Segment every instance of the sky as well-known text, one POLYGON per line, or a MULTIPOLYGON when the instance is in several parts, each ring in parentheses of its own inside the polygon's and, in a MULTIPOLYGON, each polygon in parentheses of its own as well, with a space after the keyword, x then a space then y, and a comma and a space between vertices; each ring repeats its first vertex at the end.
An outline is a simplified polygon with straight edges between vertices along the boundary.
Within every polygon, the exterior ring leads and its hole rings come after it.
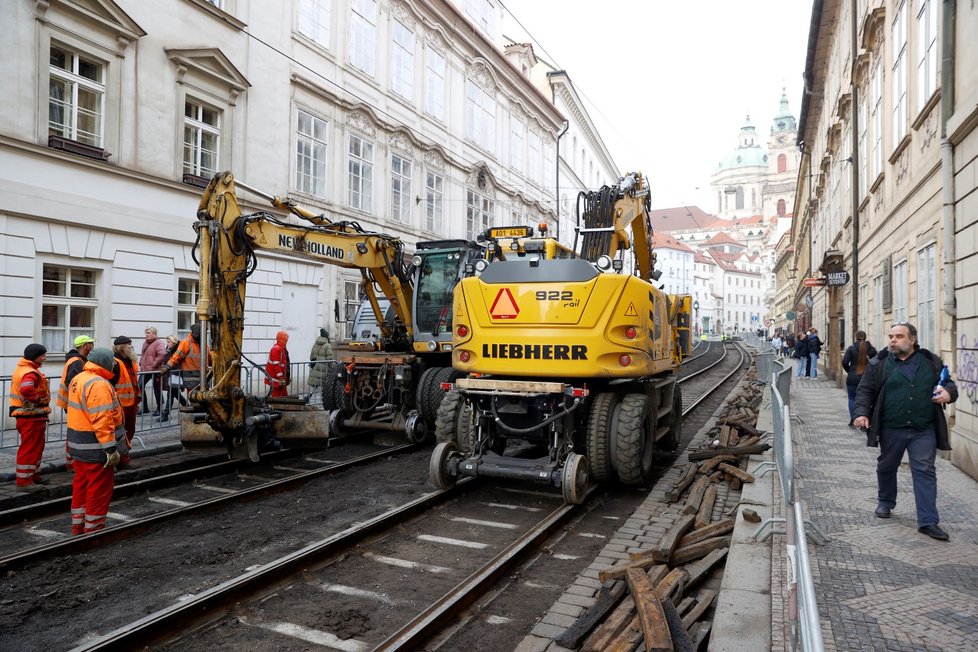
POLYGON ((782 89, 786 89, 790 111, 799 118, 812 2, 808 0, 584 0, 501 0, 505 15, 503 25, 504 36, 518 42, 532 42, 537 56, 567 71, 621 173, 640 170, 650 177, 653 209, 695 204, 710 213, 716 212, 709 183, 718 163, 736 147, 740 130, 748 116, 765 144, 773 117, 778 111, 782 89))

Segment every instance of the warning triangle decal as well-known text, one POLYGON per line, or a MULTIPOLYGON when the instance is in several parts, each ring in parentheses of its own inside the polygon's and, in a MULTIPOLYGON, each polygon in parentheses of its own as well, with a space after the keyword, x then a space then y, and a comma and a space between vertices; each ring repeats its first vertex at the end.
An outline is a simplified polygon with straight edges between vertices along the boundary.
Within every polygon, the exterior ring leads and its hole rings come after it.
POLYGON ((519 309, 511 292, 508 288, 503 288, 498 293, 490 309, 490 316, 494 319, 513 319, 517 317, 519 313, 519 309))
POLYGON ((625 312, 625 316, 637 317, 637 311, 633 303, 630 302, 625 312))

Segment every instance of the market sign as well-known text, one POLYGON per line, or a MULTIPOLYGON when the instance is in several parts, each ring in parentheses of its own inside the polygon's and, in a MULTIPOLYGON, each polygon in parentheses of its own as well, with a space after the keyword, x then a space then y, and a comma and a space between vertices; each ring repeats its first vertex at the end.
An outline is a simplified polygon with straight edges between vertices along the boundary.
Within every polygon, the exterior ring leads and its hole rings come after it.
POLYGON ((795 320, 797 316, 795 311, 787 311, 785 316, 788 321, 793 321, 795 320))
POLYGON ((803 285, 806 287, 820 287, 824 286, 828 284, 827 278, 823 277, 817 277, 813 278, 805 278, 803 281, 803 285))
POLYGON ((850 279, 850 276, 848 272, 843 270, 844 271, 829 272, 826 278, 828 286, 843 286, 849 283, 850 279))

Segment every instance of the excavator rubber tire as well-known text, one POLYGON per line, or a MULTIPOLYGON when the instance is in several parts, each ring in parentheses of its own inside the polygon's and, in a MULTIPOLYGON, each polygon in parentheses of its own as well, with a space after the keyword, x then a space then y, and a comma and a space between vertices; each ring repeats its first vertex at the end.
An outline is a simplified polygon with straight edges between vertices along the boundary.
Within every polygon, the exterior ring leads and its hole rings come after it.
POLYGON ((343 391, 343 387, 341 381, 336 374, 336 370, 333 363, 327 367, 327 372, 323 375, 322 384, 322 398, 323 406, 326 411, 331 411, 342 407, 343 391))
POLYGON ((451 381, 462 374, 449 367, 431 367, 424 371, 418 383, 416 394, 416 405, 421 415, 429 425, 434 425, 437 417, 438 410, 445 393, 441 387, 442 383, 451 381))
POLYGON ((619 401, 619 396, 613 392, 604 392, 596 395, 592 401, 588 421, 586 437, 586 457, 591 478, 598 482, 604 482, 613 478, 613 469, 611 465, 610 452, 611 423, 615 407, 619 401))
POLYGON ((650 429, 650 413, 649 396, 641 393, 626 394, 621 403, 615 435, 616 467, 620 481, 627 486, 644 486, 651 480, 654 447, 653 434, 650 429))
POLYGON ((450 442, 456 445, 459 452, 465 455, 471 454, 475 446, 475 434, 470 424, 471 409, 459 391, 454 389, 447 392, 443 398, 439 407, 435 427, 435 439, 437 444, 450 442))

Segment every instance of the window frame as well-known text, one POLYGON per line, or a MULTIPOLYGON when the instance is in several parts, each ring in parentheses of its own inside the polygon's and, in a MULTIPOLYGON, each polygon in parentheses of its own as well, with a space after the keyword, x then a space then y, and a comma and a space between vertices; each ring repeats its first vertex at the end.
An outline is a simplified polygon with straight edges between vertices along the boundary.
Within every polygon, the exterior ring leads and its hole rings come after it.
POLYGON ((393 93, 410 102, 414 100, 414 53, 416 45, 416 39, 414 31, 400 21, 395 18, 391 22, 391 77, 390 88, 393 93), (406 33, 408 42, 400 43, 398 39, 399 31, 402 36, 406 33))
POLYGON ((893 77, 891 81, 892 97, 892 114, 891 118, 893 143, 894 148, 902 141, 907 132, 909 119, 908 114, 908 62, 909 54, 908 41, 907 0, 902 0, 899 4, 892 24, 891 41, 894 50, 892 71, 893 77))
POLYGON ((175 320, 174 318, 175 333, 180 340, 184 339, 190 333, 190 327, 196 320, 196 314, 197 304, 200 294, 200 287, 199 278, 190 276, 185 276, 177 275, 175 280, 176 284, 174 304, 175 320), (192 302, 188 303, 181 303, 181 296, 182 292, 181 285, 185 283, 191 284, 189 290, 191 294, 192 302), (185 329, 181 327, 181 318, 189 320, 188 325, 185 329))
POLYGON ((510 121, 510 167, 522 175, 525 169, 524 164, 524 147, 526 140, 524 135, 526 128, 523 122, 515 116, 511 116, 510 121))
POLYGON ((472 79, 468 78, 465 85, 465 137, 471 142, 490 153, 495 151, 496 108, 497 109, 495 98, 485 89, 472 79))
POLYGON ((332 0, 299 0, 297 4, 296 25, 296 32, 322 47, 330 49, 332 13, 332 0), (303 24, 304 18, 307 22, 307 32, 303 24))
POLYGON ((99 298, 102 294, 99 287, 102 279, 101 269, 57 262, 42 262, 40 278, 40 317, 37 321, 40 325, 40 342, 45 345, 51 355, 64 355, 73 348, 73 339, 79 335, 87 335, 94 339, 98 330, 99 298), (45 293, 45 283, 52 282, 45 278, 47 269, 66 270, 65 291, 63 295, 45 293), (74 271, 92 275, 92 281, 88 283, 77 282, 77 285, 92 287, 91 297, 79 296, 71 296, 74 271), (71 316, 72 308, 87 309, 91 310, 91 321, 90 328, 73 328, 71 316), (64 310, 58 312, 61 324, 53 327, 45 325, 46 314, 45 307, 56 306, 64 310), (64 349, 60 351, 47 334, 57 329, 64 340, 64 349))
POLYGON ((541 162, 541 136, 530 127, 527 132, 527 175, 529 180, 539 186, 540 182, 541 172, 540 168, 541 162))
POLYGON ((495 206, 494 200, 470 188, 466 188, 466 239, 475 240, 477 236, 493 225, 494 220, 495 206))
POLYGON ((939 27, 939 3, 935 0, 919 0, 920 4, 917 13, 917 113, 922 112, 926 107, 930 99, 936 92, 940 83, 938 70, 939 60, 939 54, 937 44, 939 27))
POLYGON ((181 161, 181 169, 185 177, 190 176, 208 180, 221 169, 221 129, 224 111, 188 93, 184 96, 183 128, 184 136, 181 161), (203 167, 201 161, 203 149, 202 141, 205 134, 209 134, 215 137, 213 152, 214 158, 214 164, 213 169, 203 167), (189 145, 195 157, 188 170, 187 152, 188 144, 186 137, 188 128, 197 135, 195 142, 189 145), (206 109, 214 113, 216 121, 216 126, 205 122, 201 119, 206 109), (187 105, 192 105, 197 109, 195 116, 186 116, 187 105))
POLYGON ((447 60, 444 55, 431 45, 427 44, 425 50, 425 105, 424 110, 426 114, 440 121, 445 120, 445 82, 447 66, 447 60), (441 65, 440 70, 433 66, 432 57, 437 57, 441 65))
POLYGON ((108 75, 108 62, 93 56, 88 52, 71 46, 53 38, 48 45, 48 114, 47 127, 48 137, 58 137, 90 147, 105 149, 105 116, 108 75), (78 94, 80 87, 97 96, 98 100, 97 119, 98 131, 94 143, 78 138, 78 94), (52 128, 51 113, 53 97, 51 92, 54 79, 62 80, 69 88, 71 99, 65 101, 64 107, 69 123, 60 125, 67 133, 59 133, 52 128), (51 56, 56 48, 72 58, 72 70, 56 67, 51 61, 51 56), (81 60, 96 66, 99 72, 100 82, 84 76, 78 72, 81 60))
POLYGON ((350 133, 348 137, 347 160, 347 206, 370 214, 372 208, 373 170, 374 166, 373 159, 374 142, 358 134, 350 133), (361 144, 359 153, 353 151, 355 141, 361 144), (368 149, 369 157, 364 155, 364 149, 368 149), (353 171, 356 166, 357 172, 353 171))
POLYGON ((894 322, 908 320, 908 262, 906 258, 893 265, 892 277, 891 284, 893 296, 891 304, 892 316, 894 322))
POLYGON ((425 170, 425 227, 429 232, 441 233, 443 226, 445 176, 431 170, 425 170))
POLYGON ((345 316, 345 320, 343 324, 344 340, 349 341, 353 339, 353 335, 352 330, 357 311, 361 302, 365 296, 361 280, 352 280, 342 276, 341 281, 343 289, 343 303, 345 316), (355 300, 351 296, 351 294, 356 296, 355 300))
POLYGON ((352 0, 350 7, 350 40, 348 61, 352 67, 372 77, 376 75, 376 53, 377 39, 378 5, 377 0, 352 0))
POLYGON ((413 170, 413 163, 409 158, 397 153, 392 153, 390 159, 390 202, 390 215, 392 220, 402 224, 412 225, 412 194, 411 185, 413 170))
POLYGON ((917 250, 917 318, 918 342, 921 347, 933 350, 937 349, 937 282, 938 274, 936 254, 936 242, 933 241, 917 250))
POLYGON ((295 140, 294 177, 293 188, 298 192, 323 199, 327 197, 326 193, 329 168, 329 151, 330 121, 315 114, 301 107, 296 107, 295 140), (310 133, 301 132, 303 116, 308 116, 311 129, 310 133), (315 174, 317 165, 321 166, 322 174, 320 191, 320 181, 315 174), (299 158, 305 157, 309 160, 309 165, 303 165, 299 158), (324 138, 318 137, 320 123, 323 128, 324 138), (317 160, 317 147, 322 151, 322 160, 317 160), (299 150, 304 146, 308 147, 308 152, 304 153, 299 150), (308 172, 302 169, 308 167, 308 172))

